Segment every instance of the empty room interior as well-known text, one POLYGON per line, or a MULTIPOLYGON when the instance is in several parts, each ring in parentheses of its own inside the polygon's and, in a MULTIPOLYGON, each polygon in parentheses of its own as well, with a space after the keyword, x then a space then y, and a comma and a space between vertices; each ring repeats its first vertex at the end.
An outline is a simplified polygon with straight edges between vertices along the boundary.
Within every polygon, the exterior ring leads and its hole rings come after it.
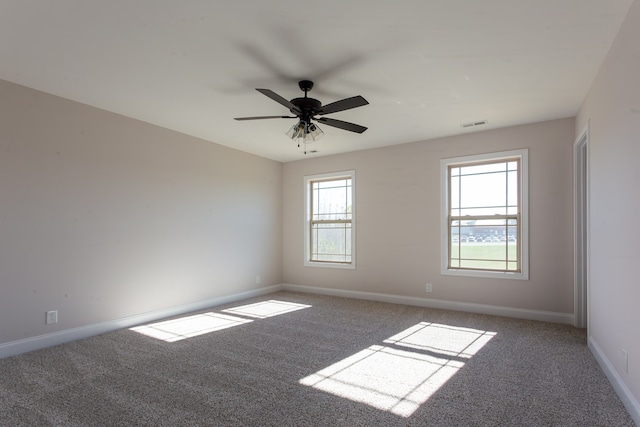
POLYGON ((112 418, 112 425, 278 425, 334 425, 555 425, 561 415, 542 413, 542 402, 565 401, 576 411, 566 425, 614 425, 597 418, 610 399, 620 405, 619 425, 640 425, 640 284, 635 266, 640 227, 622 215, 639 211, 640 101, 640 0, 495 1, 298 2, 100 1, 0 1, 0 373, 0 425, 101 425, 88 412, 112 418), (482 403, 470 404, 470 387, 483 388, 482 374, 502 382, 485 390, 515 387, 526 397, 542 375, 556 378, 555 385, 540 385, 542 397, 492 412, 482 403), (150 366, 161 360, 171 381, 119 386, 114 379, 136 376, 133 366, 150 366), (528 382, 501 372, 490 360, 515 371, 528 363, 512 357, 530 351, 541 366, 528 382), (165 392, 155 410, 137 411, 127 391, 136 387, 137 394, 165 392), (559 384, 585 363, 595 369, 576 387, 559 384), (343 376, 367 376, 376 371, 375 379, 354 390, 343 376), (601 378, 611 390, 606 399, 590 388, 590 378, 601 378), (536 339, 558 349, 569 344, 579 357, 539 349, 536 339), (423 377, 427 365, 445 354, 447 362, 423 377), (189 382, 191 400, 171 387, 189 382), (397 383, 412 390, 399 397, 389 390, 397 383), (297 415, 285 414, 289 406, 301 408, 297 415), (246 373, 259 367, 264 379, 246 373), (410 373, 391 368, 406 363, 410 373), (182 409, 168 410, 178 400, 182 409))

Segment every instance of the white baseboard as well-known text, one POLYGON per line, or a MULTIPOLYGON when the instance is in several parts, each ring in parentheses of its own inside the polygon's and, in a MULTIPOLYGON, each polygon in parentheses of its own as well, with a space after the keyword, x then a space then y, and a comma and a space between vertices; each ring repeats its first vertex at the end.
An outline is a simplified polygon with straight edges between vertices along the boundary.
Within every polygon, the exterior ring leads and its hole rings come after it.
POLYGON ((366 292, 306 286, 291 284, 281 284, 284 290, 350 298, 408 305, 431 308, 460 311, 540 321, 573 325, 575 317, 571 314, 514 308, 443 300, 412 297, 366 292))
POLYGON ((607 357, 597 343, 594 338, 590 336, 588 339, 588 346, 603 371, 635 423, 640 427, 640 403, 634 397, 607 357))
POLYGON ((441 309, 462 311, 567 324, 573 324, 573 315, 558 313, 459 302, 392 295, 367 292, 353 291, 288 284, 281 284, 272 286, 169 308, 101 323, 84 326, 6 343, 0 345, 0 359, 101 334, 112 331, 158 320, 249 298, 265 295, 282 290, 376 301, 441 309))
POLYGON ((166 318, 204 309, 245 299, 269 294, 284 289, 280 284, 262 288, 178 306, 104 322, 56 332, 49 334, 34 337, 0 344, 0 359, 28 352, 77 340, 124 328, 128 328, 145 323, 152 322, 166 318))

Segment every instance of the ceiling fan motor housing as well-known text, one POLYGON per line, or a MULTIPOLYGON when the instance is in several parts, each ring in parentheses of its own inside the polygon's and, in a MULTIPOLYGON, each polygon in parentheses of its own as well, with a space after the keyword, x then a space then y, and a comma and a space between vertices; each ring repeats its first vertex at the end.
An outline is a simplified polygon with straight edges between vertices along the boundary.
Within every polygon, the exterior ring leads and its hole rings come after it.
MULTIPOLYGON (((295 106, 302 112, 301 116, 312 116, 316 114, 321 108, 322 104, 319 100, 312 98, 304 97, 299 98, 295 98, 290 101, 295 106)), ((292 109, 290 111, 294 114, 296 114, 296 110, 292 109)))

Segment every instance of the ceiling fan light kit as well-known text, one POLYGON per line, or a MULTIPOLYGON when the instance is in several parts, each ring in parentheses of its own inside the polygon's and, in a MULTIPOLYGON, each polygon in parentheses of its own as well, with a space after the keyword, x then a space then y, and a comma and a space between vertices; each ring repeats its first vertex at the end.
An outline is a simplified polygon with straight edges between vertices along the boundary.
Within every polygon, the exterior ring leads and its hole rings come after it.
POLYGON ((288 108, 294 116, 260 116, 235 118, 235 120, 253 120, 279 118, 299 118, 298 122, 287 131, 286 135, 298 143, 298 147, 304 146, 303 152, 307 154, 306 144, 316 141, 325 133, 312 121, 319 122, 336 128, 362 134, 368 128, 356 124, 324 117, 315 117, 347 110, 367 105, 368 101, 361 96, 356 96, 331 103, 324 106, 319 100, 308 97, 308 93, 313 87, 314 83, 309 80, 301 80, 298 85, 304 93, 304 97, 295 98, 290 101, 268 89, 257 88, 256 90, 275 101, 288 108))
POLYGON ((307 144, 317 141, 325 134, 317 125, 300 120, 300 121, 292 126, 286 133, 288 137, 297 142, 299 148, 303 145, 303 153, 307 155, 307 144))

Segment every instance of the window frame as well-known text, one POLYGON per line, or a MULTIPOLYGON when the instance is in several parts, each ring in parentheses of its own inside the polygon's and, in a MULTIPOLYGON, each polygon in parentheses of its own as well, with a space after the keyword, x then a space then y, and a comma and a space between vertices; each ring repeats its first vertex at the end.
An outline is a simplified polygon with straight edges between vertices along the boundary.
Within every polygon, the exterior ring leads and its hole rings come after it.
POLYGON ((345 269, 356 269, 356 220, 356 170, 348 170, 343 171, 326 173, 304 176, 304 256, 304 266, 311 267, 319 267, 345 269), (311 186, 312 182, 338 180, 346 178, 351 179, 351 258, 351 262, 340 262, 311 260, 311 208, 311 186))
POLYGON ((440 164, 441 192, 441 275, 472 277, 529 280, 529 217, 528 188, 529 184, 528 171, 528 149, 521 149, 441 159, 440 164), (520 221, 518 225, 519 233, 517 240, 521 271, 517 272, 484 270, 480 269, 450 268, 449 263, 451 236, 449 216, 450 212, 450 189, 449 166, 462 166, 480 163, 492 163, 514 158, 518 158, 520 163, 518 183, 519 187, 519 209, 520 221))

